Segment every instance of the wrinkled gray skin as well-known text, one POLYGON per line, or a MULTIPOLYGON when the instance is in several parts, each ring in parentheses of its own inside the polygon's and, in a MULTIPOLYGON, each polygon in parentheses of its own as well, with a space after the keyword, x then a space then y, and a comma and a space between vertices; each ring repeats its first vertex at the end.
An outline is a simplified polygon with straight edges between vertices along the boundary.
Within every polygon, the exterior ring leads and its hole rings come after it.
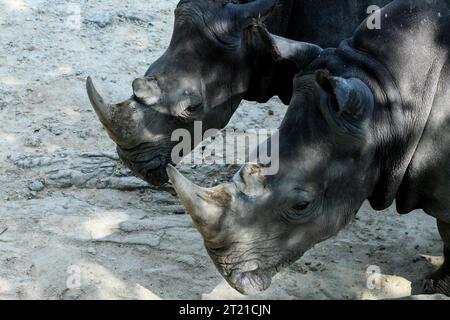
MULTIPOLYGON (((178 143, 170 141, 174 130, 184 128, 192 132, 194 121, 203 121, 203 131, 213 128, 220 129, 226 125, 242 99, 263 102, 277 94, 287 105, 292 95, 292 80, 298 69, 289 61, 275 62, 263 48, 258 34, 251 25, 253 20, 261 16, 267 19, 268 28, 272 33, 294 39, 314 43, 326 47, 335 46, 343 39, 350 36, 355 28, 366 17, 367 6, 374 4, 384 5, 389 0, 280 0, 278 6, 276 0, 233 1, 228 0, 193 0, 180 2, 175 12, 174 32, 168 49, 148 70, 144 78, 136 79, 133 84, 134 97, 118 105, 106 104, 95 89, 91 79, 87 80, 87 91, 94 109, 111 137, 117 144, 117 150, 121 158, 137 176, 154 185, 161 185, 168 180, 165 170, 166 165, 171 162, 171 150, 178 143)), ((314 56, 303 56, 299 67, 309 63, 314 56)))
MULTIPOLYGON (((450 117, 450 3, 444 0, 428 1, 397 0, 382 9, 382 30, 368 30, 366 24, 362 24, 351 39, 343 41, 339 47, 322 51, 311 65, 294 78, 294 92, 289 109, 280 129, 280 172, 272 176, 261 175, 261 165, 249 164, 238 173, 233 182, 210 189, 203 189, 192 184, 171 167, 167 170, 180 198, 189 212, 203 237, 209 254, 220 272, 233 288, 246 295, 268 289, 274 274, 300 257, 314 245, 335 235, 354 217, 367 198, 375 210, 387 209, 396 199, 398 211, 403 214, 419 208, 437 219, 440 233, 444 243, 445 264, 425 282, 425 292, 450 295, 450 117)), ((275 56, 295 60, 311 48, 273 36, 260 28, 263 37, 275 56)))

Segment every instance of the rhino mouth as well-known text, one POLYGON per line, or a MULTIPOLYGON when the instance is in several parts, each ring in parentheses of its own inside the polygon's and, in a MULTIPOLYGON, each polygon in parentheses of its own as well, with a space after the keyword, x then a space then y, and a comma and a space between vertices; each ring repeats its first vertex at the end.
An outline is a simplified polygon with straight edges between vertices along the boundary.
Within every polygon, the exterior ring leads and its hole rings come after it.
POLYGON ((230 269, 230 264, 226 263, 219 263, 217 260, 213 259, 218 270, 231 287, 244 295, 252 295, 260 293, 267 290, 271 285, 273 276, 275 276, 277 268, 262 268, 259 260, 250 260, 234 263, 230 269))
POLYGON ((169 164, 173 165, 173 163, 170 159, 163 155, 150 156, 147 152, 138 149, 146 149, 139 146, 137 149, 127 150, 117 147, 117 151, 120 158, 125 165, 132 170, 134 174, 148 183, 154 186, 161 186, 167 183, 169 180, 166 170, 166 168, 169 164))
POLYGON ((274 272, 271 270, 266 270, 259 268, 251 271, 233 271, 230 276, 227 280, 232 287, 236 290, 242 294, 247 295, 252 295, 260 293, 267 290, 270 286, 272 282, 272 277, 274 276, 274 272))
MULTIPOLYGON (((278 262, 276 265, 262 268, 260 260, 255 260, 243 262, 234 266, 230 272, 221 272, 221 273, 232 288, 244 295, 254 295, 266 291, 271 286, 273 277, 280 272, 289 266, 303 255, 304 251, 300 254, 290 253, 287 257, 278 262)), ((216 264, 219 270, 226 271, 217 264, 216 264)), ((227 265, 223 265, 224 268, 227 265)))

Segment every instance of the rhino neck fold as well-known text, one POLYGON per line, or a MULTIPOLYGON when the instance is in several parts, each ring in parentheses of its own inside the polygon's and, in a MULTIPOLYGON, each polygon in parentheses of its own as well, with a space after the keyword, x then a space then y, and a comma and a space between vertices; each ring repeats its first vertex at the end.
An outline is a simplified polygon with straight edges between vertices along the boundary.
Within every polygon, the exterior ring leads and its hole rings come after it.
POLYGON ((359 78, 367 84, 374 94, 375 102, 374 119, 371 128, 372 134, 375 136, 378 161, 374 163, 378 172, 374 182, 373 191, 369 197, 369 201, 372 207, 376 210, 383 210, 391 206, 395 199, 397 192, 412 156, 413 151, 407 155, 407 151, 411 146, 411 142, 406 140, 403 132, 395 132, 397 129, 395 121, 404 121, 402 116, 404 104, 403 98, 395 79, 387 68, 373 56, 368 53, 355 49, 353 39, 349 39, 342 42, 334 54, 338 56, 339 70, 342 65, 346 65, 347 70, 349 66, 358 66, 350 71, 337 70, 345 73, 345 77, 353 76, 359 78), (385 136, 393 136, 388 146, 385 142, 385 136), (399 152, 399 144, 404 149, 399 152), (392 114, 396 115, 391 119, 392 114))
POLYGON ((371 130, 375 139, 377 154, 376 165, 379 171, 373 192, 369 199, 373 209, 380 210, 388 207, 397 199, 397 210, 403 214, 420 207, 421 200, 419 196, 413 198, 407 195, 412 186, 417 184, 416 173, 411 176, 411 166, 431 114, 436 91, 439 85, 440 73, 446 61, 447 54, 439 43, 435 41, 441 26, 436 11, 449 12, 439 7, 427 7, 432 5, 425 2, 413 1, 419 14, 410 9, 410 3, 399 1, 383 8, 381 15, 387 17, 382 30, 368 30, 365 23, 358 28, 352 39, 343 42, 335 52, 346 64, 346 69, 360 69, 366 79, 373 79, 373 84, 367 83, 371 88, 378 87, 382 94, 375 93, 377 103, 371 130), (428 21, 433 22, 432 27, 427 27, 419 22, 426 17, 428 21), (413 83, 421 83, 420 89, 413 83), (382 44, 379 39, 383 39, 382 44))

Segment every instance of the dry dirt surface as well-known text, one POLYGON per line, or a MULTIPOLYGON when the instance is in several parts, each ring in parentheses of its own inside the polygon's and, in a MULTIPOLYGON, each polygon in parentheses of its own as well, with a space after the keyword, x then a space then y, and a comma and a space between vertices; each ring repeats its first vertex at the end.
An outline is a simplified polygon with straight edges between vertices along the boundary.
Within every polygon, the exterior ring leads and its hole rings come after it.
MULTIPOLYGON (((28 0, 0 0, 0 299, 240 299, 245 298, 228 286, 218 274, 203 248, 201 239, 177 199, 166 192, 153 189, 134 177, 118 162, 114 145, 108 138, 90 106, 85 91, 85 78, 91 74, 100 91, 112 101, 124 100, 131 95, 131 81, 144 73, 147 68, 166 48, 170 39, 176 0, 114 0, 92 1, 28 0)), ((377 213, 365 206, 352 224, 336 237, 314 248, 300 260, 279 274, 268 291, 248 298, 281 299, 372 299, 407 297, 414 293, 422 278, 442 262, 440 240, 433 220, 420 211, 404 216, 397 215, 393 209, 377 213), (379 287, 372 291, 367 284, 367 270, 373 270, 380 270, 379 287)), ((275 99, 266 104, 243 103, 229 126, 235 128, 277 128, 287 108, 275 99)), ((199 183, 206 186, 229 179, 238 167, 221 165, 193 167, 183 164, 182 171, 199 183)))

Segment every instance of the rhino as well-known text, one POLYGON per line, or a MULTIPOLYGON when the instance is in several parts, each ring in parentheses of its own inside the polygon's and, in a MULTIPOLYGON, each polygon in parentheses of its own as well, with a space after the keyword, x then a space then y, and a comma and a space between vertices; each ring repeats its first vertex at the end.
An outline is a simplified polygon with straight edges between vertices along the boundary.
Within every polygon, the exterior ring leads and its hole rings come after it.
MULTIPOLYGON (((343 40, 337 48, 323 49, 309 65, 296 75, 293 81, 293 95, 286 115, 279 129, 279 156, 280 170, 274 175, 263 175, 264 164, 252 163, 245 165, 230 182, 211 188, 197 186, 184 177, 174 167, 168 166, 168 174, 178 195, 203 238, 206 249, 220 273, 234 289, 244 294, 252 294, 268 289, 275 274, 298 259, 313 246, 334 236, 353 219, 366 199, 375 211, 391 207, 395 199, 397 211, 402 215, 418 209, 435 218, 444 244, 444 264, 438 271, 425 278, 424 292, 450 295, 450 37, 450 0, 396 0, 381 9, 381 29, 368 29, 366 22, 360 25, 351 38, 343 40)), ((261 36, 276 60, 289 59, 293 61, 316 50, 315 46, 288 40, 269 33, 263 26, 259 26, 261 36)))
MULTIPOLYGON (((132 84, 133 96, 120 104, 111 104, 104 100, 94 86, 92 79, 88 78, 86 86, 90 101, 111 139, 115 141, 119 156, 135 175, 155 186, 160 186, 168 181, 165 168, 176 160, 172 161, 171 152, 179 141, 171 141, 171 135, 177 129, 186 129, 193 134, 195 121, 201 121, 203 133, 210 129, 221 129, 225 127, 242 100, 264 102, 277 95, 287 105, 292 97, 292 81, 299 68, 309 63, 314 55, 302 57, 302 63, 293 64, 290 60, 274 61, 270 53, 265 51, 258 33, 254 30, 252 22, 255 18, 265 19, 269 29, 272 33, 292 39, 315 43, 325 47, 337 46, 342 39, 350 36, 362 20, 367 17, 367 8, 373 4, 387 4, 388 0, 318 0, 312 1, 278 0, 181 0, 176 8, 174 30, 170 44, 166 52, 150 66, 144 77, 136 79, 132 84)), ((192 141, 191 148, 195 148, 196 141, 192 141)))

